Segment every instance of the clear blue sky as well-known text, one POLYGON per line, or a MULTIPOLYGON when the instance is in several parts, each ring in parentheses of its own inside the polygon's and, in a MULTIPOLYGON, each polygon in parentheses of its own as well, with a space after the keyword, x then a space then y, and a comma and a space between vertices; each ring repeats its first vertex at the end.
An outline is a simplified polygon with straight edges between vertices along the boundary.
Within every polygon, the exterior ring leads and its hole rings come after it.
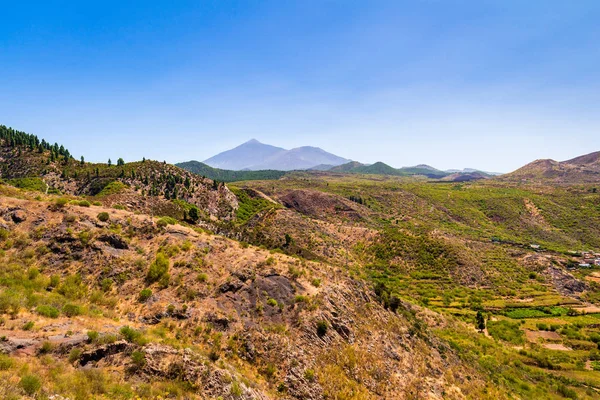
POLYGON ((600 2, 580 0, 364 1, 282 1, 180 1, 139 1, 65 2, 53 1, 3 2, 0 29, 0 122, 66 145, 74 154, 95 162, 122 157, 127 161, 145 157, 173 162, 205 159, 251 138, 287 148, 303 145, 319 146, 338 155, 365 162, 383 161, 396 167, 425 163, 441 168, 473 167, 506 172, 537 158, 565 159, 600 149, 600 2))

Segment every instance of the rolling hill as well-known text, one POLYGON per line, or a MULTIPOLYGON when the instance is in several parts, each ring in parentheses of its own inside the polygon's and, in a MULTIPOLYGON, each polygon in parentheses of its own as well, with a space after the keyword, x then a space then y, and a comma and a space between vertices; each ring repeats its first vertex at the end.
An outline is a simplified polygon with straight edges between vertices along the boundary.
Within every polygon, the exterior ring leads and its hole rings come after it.
POLYGON ((190 161, 176 164, 174 164, 178 167, 196 174, 215 180, 223 182, 228 182, 252 180, 267 180, 278 179, 286 174, 286 171, 272 170, 258 170, 254 171, 244 170, 240 171, 230 170, 218 169, 197 161, 190 161))
POLYGON ((600 151, 598 151, 560 162, 549 159, 542 159, 534 161, 526 165, 511 173, 504 175, 498 179, 509 181, 517 181, 534 182, 551 181, 557 183, 593 183, 600 182, 600 151))

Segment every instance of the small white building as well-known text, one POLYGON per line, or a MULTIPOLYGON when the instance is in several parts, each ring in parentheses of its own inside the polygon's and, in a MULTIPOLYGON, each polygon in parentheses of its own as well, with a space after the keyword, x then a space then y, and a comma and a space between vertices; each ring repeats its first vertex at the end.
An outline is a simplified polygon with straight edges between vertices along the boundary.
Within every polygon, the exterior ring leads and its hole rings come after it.
POLYGON ((588 268, 592 266, 588 263, 581 263, 580 262, 579 267, 584 268, 588 268))

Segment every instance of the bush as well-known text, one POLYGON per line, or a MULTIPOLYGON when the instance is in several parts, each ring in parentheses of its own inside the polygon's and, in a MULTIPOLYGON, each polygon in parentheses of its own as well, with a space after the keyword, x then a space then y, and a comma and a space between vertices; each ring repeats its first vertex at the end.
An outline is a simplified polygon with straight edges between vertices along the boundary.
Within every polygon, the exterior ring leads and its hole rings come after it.
POLYGON ((134 351, 131 355, 132 364, 136 369, 140 369, 144 367, 146 363, 145 356, 143 352, 138 351, 134 351))
POLYGON ((68 360, 72 364, 76 362, 80 359, 81 353, 82 352, 81 349, 77 348, 73 348, 69 354, 68 360))
POLYGON ((93 343, 97 341, 99 337, 99 333, 96 331, 89 331, 87 332, 88 340, 91 343, 93 343))
POLYGON ((0 371, 2 371, 10 369, 13 365, 14 363, 11 357, 4 354, 0 353, 0 371))
POLYGON ((317 335, 320 337, 322 337, 326 335, 328 329, 328 325, 326 321, 322 320, 317 322, 317 335))
POLYGON ((268 298, 267 303, 269 305, 275 307, 279 304, 278 303, 275 299, 271 298, 268 298))
POLYGON ((82 207, 90 207, 90 205, 91 205, 89 201, 85 200, 80 200, 82 201, 78 201, 77 204, 82 207))
POLYGON ((23 330, 28 331, 32 330, 34 326, 34 322, 33 321, 29 321, 25 323, 22 328, 23 330))
POLYGON ((53 346, 51 342, 45 341, 40 348, 39 351, 40 354, 47 354, 52 352, 53 348, 53 346))
POLYGON ((65 305, 64 305, 62 310, 63 314, 67 316, 68 317, 73 317, 81 314, 81 309, 79 306, 72 304, 67 304, 65 305))
POLYGON ((166 275, 168 271, 169 267, 169 261, 165 255, 161 253, 158 253, 154 262, 151 264, 147 273, 146 279, 149 283, 153 283, 158 281, 166 275))
POLYGON ((127 342, 135 343, 140 345, 144 344, 142 333, 128 326, 125 326, 120 329, 121 336, 122 335, 127 342))
POLYGON ((100 284, 101 287, 103 292, 107 292, 111 290, 113 283, 112 279, 108 278, 106 278, 102 280, 100 284))
POLYGON ((59 208, 63 208, 68 204, 69 200, 65 198, 59 198, 54 201, 55 208, 61 209, 59 208))
POLYGON ((108 212, 101 212, 97 215, 97 219, 103 222, 107 222, 110 218, 108 212))
POLYGON ((57 318, 60 314, 59 310, 52 306, 46 305, 41 305, 36 308, 36 312, 40 315, 50 318, 57 318))
POLYGON ((20 299, 17 293, 10 290, 6 290, 0 294, 0 313, 5 314, 7 313, 13 316, 17 315, 20 309, 20 299))
POLYGON ((146 288, 147 289, 143 289, 139 294, 138 298, 139 302, 143 302, 142 303, 146 301, 152 296, 152 292, 150 289, 146 288))
POLYGON ((64 222, 67 223, 73 223, 77 220, 77 216, 73 214, 69 214, 64 217, 64 222))
POLYGON ((315 378, 315 371, 312 369, 306 369, 304 375, 305 379, 310 382, 314 382, 315 378))
POLYGON ((40 390, 41 386, 41 381, 39 377, 35 375, 30 374, 22 377, 19 384, 24 391, 27 395, 32 396, 38 391, 40 390))

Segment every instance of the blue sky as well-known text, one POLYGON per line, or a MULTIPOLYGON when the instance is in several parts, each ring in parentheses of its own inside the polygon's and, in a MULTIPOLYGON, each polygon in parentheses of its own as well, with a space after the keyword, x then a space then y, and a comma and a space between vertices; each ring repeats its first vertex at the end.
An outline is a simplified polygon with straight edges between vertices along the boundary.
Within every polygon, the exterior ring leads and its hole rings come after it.
POLYGON ((3 3, 0 36, 0 122, 66 145, 75 156, 82 154, 90 161, 149 158, 169 161, 202 160, 252 138, 286 148, 311 144, 345 157, 365 162, 383 161, 397 167, 426 163, 441 168, 475 167, 495 171, 510 171, 536 158, 566 159, 600 149, 600 23, 600 1, 531 0, 315 1, 180 1, 171 2, 129 1, 78 2, 36 1, 3 3))

